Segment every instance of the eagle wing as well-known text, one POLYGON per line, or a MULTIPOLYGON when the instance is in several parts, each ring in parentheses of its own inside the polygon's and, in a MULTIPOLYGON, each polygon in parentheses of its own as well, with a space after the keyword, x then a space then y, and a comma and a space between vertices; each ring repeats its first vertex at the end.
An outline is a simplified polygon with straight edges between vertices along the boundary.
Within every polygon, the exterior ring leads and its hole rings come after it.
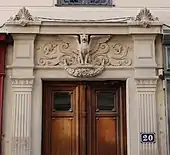
POLYGON ((111 35, 92 35, 94 36, 90 36, 90 41, 89 45, 90 49, 90 54, 96 53, 99 49, 100 48, 102 48, 102 44, 107 42, 111 37, 111 35))

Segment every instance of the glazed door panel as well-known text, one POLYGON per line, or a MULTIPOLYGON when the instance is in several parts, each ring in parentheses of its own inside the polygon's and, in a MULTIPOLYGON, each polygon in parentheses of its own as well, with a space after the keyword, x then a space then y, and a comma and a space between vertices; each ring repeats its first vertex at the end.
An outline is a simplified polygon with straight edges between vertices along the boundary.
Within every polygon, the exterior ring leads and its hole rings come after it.
POLYGON ((71 155, 126 155, 126 145, 125 102, 124 104, 125 98, 125 93, 122 82, 118 82, 109 82, 105 83, 101 82, 44 82, 43 107, 43 128, 42 155, 62 155, 66 154, 71 155))

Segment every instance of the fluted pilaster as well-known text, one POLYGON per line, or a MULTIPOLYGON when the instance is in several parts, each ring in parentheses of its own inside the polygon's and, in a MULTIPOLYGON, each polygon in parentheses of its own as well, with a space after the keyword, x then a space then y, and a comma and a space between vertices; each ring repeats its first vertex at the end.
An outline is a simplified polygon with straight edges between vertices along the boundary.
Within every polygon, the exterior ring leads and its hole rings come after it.
MULTIPOLYGON (((142 133, 155 133, 155 137, 157 137, 157 117, 156 98, 156 90, 157 80, 156 78, 154 79, 136 79, 137 93, 138 114, 139 121, 138 124, 139 134, 142 133)), ((157 141, 156 141, 152 143, 141 143, 139 140, 139 155, 158 155, 158 146, 157 141)))
POLYGON ((12 125, 12 129, 11 150, 12 148, 11 153, 13 155, 31 155, 31 110, 32 96, 32 92, 33 78, 26 79, 22 78, 18 79, 16 78, 12 78, 12 83, 13 97, 12 116, 13 123, 12 125))

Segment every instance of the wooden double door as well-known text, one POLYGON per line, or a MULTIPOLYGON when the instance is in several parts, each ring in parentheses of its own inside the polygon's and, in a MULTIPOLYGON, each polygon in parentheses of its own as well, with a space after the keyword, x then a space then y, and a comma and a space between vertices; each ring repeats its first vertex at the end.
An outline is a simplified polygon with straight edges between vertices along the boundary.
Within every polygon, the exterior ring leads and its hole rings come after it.
POLYGON ((125 87, 125 83, 121 81, 82 82, 71 82, 62 81, 58 82, 43 82, 43 112, 42 153, 44 155, 126 155, 126 120, 125 87))

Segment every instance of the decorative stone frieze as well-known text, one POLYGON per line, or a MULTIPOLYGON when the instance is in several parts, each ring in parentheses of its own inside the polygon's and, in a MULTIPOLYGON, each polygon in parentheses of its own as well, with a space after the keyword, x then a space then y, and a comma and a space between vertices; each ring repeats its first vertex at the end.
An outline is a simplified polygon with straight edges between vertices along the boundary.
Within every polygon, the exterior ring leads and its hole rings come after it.
POLYGON ((38 18, 32 16, 29 12, 24 6, 23 8, 21 8, 17 14, 13 17, 10 17, 6 23, 7 24, 16 24, 24 27, 28 25, 28 24, 32 25, 36 24, 36 25, 41 23, 38 18))
POLYGON ((31 155, 31 113, 32 95, 33 77, 29 78, 15 78, 13 77, 11 78, 12 82, 13 101, 12 108, 12 128, 11 147, 11 153, 14 155, 31 155))
POLYGON ((33 78, 28 79, 24 79, 20 78, 22 79, 12 78, 12 87, 15 88, 21 87, 22 88, 32 88, 33 82, 33 78))
POLYGON ((149 87, 153 88, 156 88, 157 80, 158 79, 138 79, 137 78, 136 83, 137 88, 145 88, 143 87, 151 88, 149 87))
POLYGON ((140 137, 140 133, 155 133, 156 141, 152 143, 148 144, 142 143, 139 141, 139 155, 145 155, 143 154, 150 155, 159 155, 158 150, 158 143, 157 136, 158 138, 157 125, 157 111, 156 94, 157 78, 155 77, 146 79, 140 78, 136 78, 137 96, 138 117, 139 118, 138 127, 138 132, 140 137))
POLYGON ((133 52, 133 48, 131 45, 127 45, 123 43, 118 42, 110 41, 111 37, 110 35, 93 35, 89 36, 89 35, 84 34, 79 36, 58 36, 56 40, 43 43, 37 45, 36 50, 37 56, 36 58, 38 66, 61 66, 71 75, 75 77, 90 77, 98 75, 102 73, 106 66, 118 67, 125 66, 132 66, 132 60, 131 53, 133 52))

